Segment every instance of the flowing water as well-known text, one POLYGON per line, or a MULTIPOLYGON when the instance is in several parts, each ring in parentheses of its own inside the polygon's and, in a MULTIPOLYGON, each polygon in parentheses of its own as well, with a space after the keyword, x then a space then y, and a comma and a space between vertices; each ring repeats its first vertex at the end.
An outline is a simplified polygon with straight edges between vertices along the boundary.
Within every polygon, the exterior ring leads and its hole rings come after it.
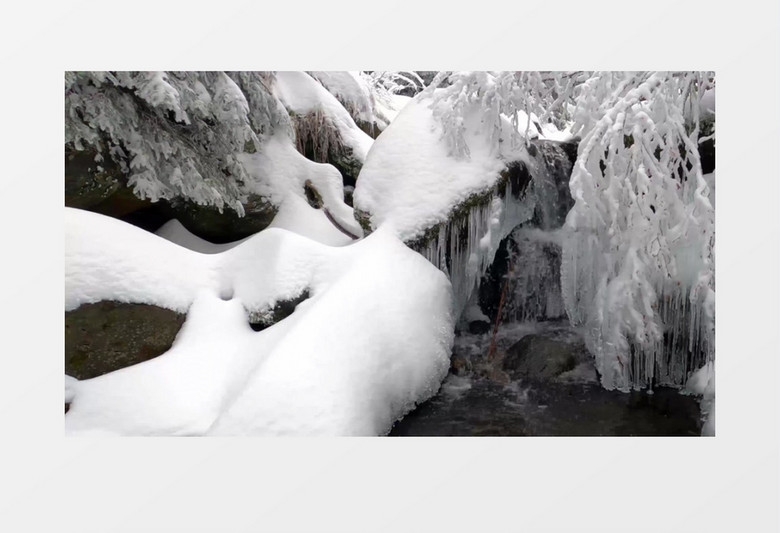
MULTIPOLYGON (((466 216, 440 228, 439 236, 421 253, 448 275, 454 287, 456 313, 461 319, 453 351, 451 371, 437 394, 394 425, 390 435, 701 435, 702 423, 698 400, 673 388, 655 387, 651 392, 638 390, 627 393, 602 388, 591 354, 585 349, 583 332, 569 326, 561 285, 562 227, 573 204, 569 191, 569 181, 576 145, 543 141, 532 145, 530 165, 517 166, 516 184, 510 179, 511 191, 497 204, 502 218, 501 241, 497 248, 482 245, 486 237, 497 237, 488 231, 496 201, 472 209, 466 216), (519 348, 511 348, 527 335, 534 335, 526 344, 522 365, 542 372, 519 374, 512 368, 519 348), (548 369, 571 358, 577 365, 556 374, 548 369), (492 351, 492 323, 501 323, 492 351), (508 352, 513 363, 505 364, 508 352)), ((674 324, 669 335, 669 363, 660 367, 678 368, 671 363, 685 357, 684 343, 686 339, 674 324)))
MULTIPOLYGON (((698 400, 670 388, 659 388, 650 393, 641 390, 627 393, 604 390, 598 382, 594 367, 585 363, 553 380, 513 380, 501 369, 500 356, 492 364, 486 361, 492 333, 478 335, 463 333, 457 337, 453 351, 453 368, 436 396, 422 404, 393 427, 390 436, 691 436, 700 436, 702 425, 698 400)), ((503 354, 513 344, 529 333, 569 344, 581 343, 581 334, 564 322, 550 321, 537 323, 513 323, 501 328, 497 337, 498 353, 503 354)))

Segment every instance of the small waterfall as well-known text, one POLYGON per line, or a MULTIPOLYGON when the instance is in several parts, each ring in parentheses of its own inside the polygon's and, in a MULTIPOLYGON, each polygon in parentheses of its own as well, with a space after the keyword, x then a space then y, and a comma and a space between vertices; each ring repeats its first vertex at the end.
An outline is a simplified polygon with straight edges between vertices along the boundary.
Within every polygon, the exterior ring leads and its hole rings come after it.
POLYGON ((529 162, 518 161, 509 163, 494 190, 467 199, 456 207, 448 222, 434 227, 421 240, 409 244, 449 276, 454 292, 456 317, 461 315, 501 248, 503 242, 517 226, 551 229, 561 226, 571 205, 568 184, 576 144, 535 140, 528 147, 529 162))
POLYGON ((506 277, 508 298, 502 311, 501 322, 523 322, 565 318, 566 314, 561 294, 560 283, 561 249, 559 244, 550 239, 554 238, 554 232, 534 231, 520 227, 513 232, 508 240, 510 269, 506 277))
POLYGON ((573 161, 576 156, 576 145, 572 143, 541 142, 536 140, 528 149, 532 156, 530 167, 531 181, 525 193, 533 207, 533 215, 509 232, 498 248, 495 260, 486 271, 480 284, 479 301, 481 308, 495 321, 501 294, 507 292, 501 313, 500 322, 547 320, 566 318, 560 287, 561 246, 559 232, 573 203, 568 187, 573 161))
MULTIPOLYGON (((569 319, 579 325, 578 317, 567 315, 562 292, 562 281, 567 288, 571 280, 561 280, 562 262, 573 260, 563 254, 562 245, 568 236, 563 226, 573 203, 569 190, 569 180, 576 153, 576 144, 535 140, 529 147, 530 160, 527 164, 520 162, 509 165, 507 176, 495 190, 477 199, 469 199, 449 222, 435 228, 417 249, 450 277, 454 291, 456 316, 463 314, 464 324, 479 314, 495 323, 502 293, 506 294, 499 321, 503 323, 569 319), (470 304, 478 304, 481 313, 462 313, 470 304)), ((658 385, 682 386, 691 373, 713 359, 714 348, 708 340, 715 338, 702 317, 703 307, 691 303, 688 293, 674 281, 658 290, 657 312, 663 323, 663 338, 652 346, 640 349, 631 342, 620 352, 628 364, 626 371, 633 389, 658 385)), ((598 354, 600 331, 589 331, 585 339, 591 354, 598 354)), ((580 268, 579 275, 586 275, 584 263, 580 268)))

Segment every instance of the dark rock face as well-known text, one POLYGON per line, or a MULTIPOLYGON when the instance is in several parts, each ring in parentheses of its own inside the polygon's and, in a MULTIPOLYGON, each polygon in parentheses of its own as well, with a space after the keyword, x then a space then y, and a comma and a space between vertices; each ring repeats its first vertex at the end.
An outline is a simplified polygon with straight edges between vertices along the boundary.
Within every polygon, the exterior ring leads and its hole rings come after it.
POLYGON ((532 177, 525 163, 521 161, 514 161, 507 164, 507 167, 505 172, 510 186, 511 194, 516 198, 520 198, 525 191, 532 178, 532 177))
MULTIPOLYGON (((711 138, 699 143, 698 147, 702 168, 702 173, 705 174, 712 173, 715 169, 715 138, 711 138)), ((715 126, 714 118, 702 120, 701 126, 700 138, 707 137, 713 135, 715 126)))
POLYGON ((498 311, 502 289, 505 281, 504 279, 509 270, 510 247, 511 235, 501 241, 495 255, 492 263, 481 280, 478 288, 479 308, 493 321, 495 321, 498 311))
POLYGON ((578 364, 588 362, 590 358, 584 343, 571 343, 549 338, 543 335, 530 334, 524 337, 518 342, 509 348, 503 363, 503 368, 512 378, 541 381, 552 380, 559 376, 563 373, 574 369, 578 364))
POLYGON ((378 125, 374 122, 368 122, 360 119, 353 116, 356 124, 362 131, 374 139, 376 139, 382 131, 378 125))
POLYGON ((191 233, 214 243, 228 243, 245 238, 264 229, 270 224, 277 212, 277 208, 264 198, 251 194, 244 203, 245 216, 241 217, 230 208, 224 208, 221 214, 215 206, 202 206, 186 200, 178 199, 171 201, 161 200, 154 202, 138 198, 128 186, 126 175, 107 153, 99 164, 95 160, 99 152, 90 146, 80 151, 69 145, 65 145, 65 206, 83 209, 120 219, 149 231, 155 231, 168 221, 176 217, 191 233))
POLYGON ((265 199, 257 195, 249 195, 248 201, 243 203, 245 214, 242 218, 234 210, 226 208, 220 213, 216 207, 198 205, 191 202, 184 202, 176 203, 169 208, 170 218, 176 218, 192 233, 208 241, 218 244, 233 242, 254 234, 266 228, 272 221, 278 209, 265 199))
POLYGON ((488 333, 491 329, 491 323, 481 320, 476 320, 472 321, 468 324, 469 333, 474 334, 483 334, 488 333))
POLYGON ((544 140, 532 140, 531 146, 536 147, 537 151, 534 157, 536 164, 543 172, 543 176, 537 176, 537 185, 541 203, 537 205, 532 223, 536 227, 543 229, 555 229, 561 227, 565 222, 566 216, 574 204, 569 188, 569 183, 578 148, 578 143, 573 141, 563 142, 544 140))
POLYGON ((185 319, 185 315, 152 305, 103 301, 97 303, 85 304, 74 310, 65 313, 65 373, 80 380, 95 377, 151 359, 164 353, 170 348, 185 319))

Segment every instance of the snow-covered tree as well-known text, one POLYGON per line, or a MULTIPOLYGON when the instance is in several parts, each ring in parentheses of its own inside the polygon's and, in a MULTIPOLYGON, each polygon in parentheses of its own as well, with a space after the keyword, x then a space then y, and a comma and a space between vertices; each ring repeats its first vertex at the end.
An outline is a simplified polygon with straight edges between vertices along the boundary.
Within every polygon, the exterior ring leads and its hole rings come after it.
POLYGON ((587 326, 589 347, 595 355, 604 386, 623 389, 660 383, 683 384, 691 372, 714 357, 714 228, 714 209, 699 155, 700 99, 714 83, 714 75, 707 73, 595 73, 579 88, 573 131, 583 137, 569 186, 576 203, 568 216, 562 275, 564 299, 571 320, 587 326))
MULTIPOLYGON (((662 383, 682 385, 691 372, 714 357, 714 209, 707 177, 703 174, 699 151, 701 127, 700 101, 714 86, 714 74, 699 72, 442 72, 426 90, 431 96, 431 109, 442 127, 442 136, 453 158, 469 159, 469 140, 465 134, 476 104, 496 155, 502 154, 501 143, 528 142, 531 125, 540 130, 546 122, 569 130, 581 139, 570 187, 575 204, 567 219, 563 249, 562 286, 566 309, 573 323, 586 326, 588 346, 594 354, 605 387, 623 389, 662 383), (512 134, 507 140, 504 125, 508 118, 513 124, 512 134)), ((709 138, 715 137, 711 121, 707 123, 709 138)))
POLYGON ((221 72, 68 72, 65 76, 65 143, 79 152, 89 146, 96 152, 98 163, 104 158, 110 157, 127 176, 128 185, 139 198, 152 200, 184 198, 199 204, 215 206, 221 210, 227 206, 242 214, 243 184, 249 177, 237 155, 256 152, 264 138, 279 128, 292 134, 288 114, 268 90, 273 74, 258 72, 229 73, 221 72))

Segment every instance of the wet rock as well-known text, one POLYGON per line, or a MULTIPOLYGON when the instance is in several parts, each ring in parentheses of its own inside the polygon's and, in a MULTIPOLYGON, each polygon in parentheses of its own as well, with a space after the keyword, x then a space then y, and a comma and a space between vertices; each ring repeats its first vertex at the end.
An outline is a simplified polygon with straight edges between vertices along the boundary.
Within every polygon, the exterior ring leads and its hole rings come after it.
POLYGON ((562 374, 574 370, 579 364, 589 362, 589 357, 585 345, 581 341, 571 342, 553 339, 543 335, 532 334, 526 336, 507 350, 502 367, 514 379, 525 379, 541 381, 553 380, 562 374))
POLYGON ((152 305, 103 301, 97 303, 85 304, 74 310, 65 313, 65 374, 80 379, 88 379, 151 359, 164 353, 170 348, 185 319, 185 315, 152 305))

